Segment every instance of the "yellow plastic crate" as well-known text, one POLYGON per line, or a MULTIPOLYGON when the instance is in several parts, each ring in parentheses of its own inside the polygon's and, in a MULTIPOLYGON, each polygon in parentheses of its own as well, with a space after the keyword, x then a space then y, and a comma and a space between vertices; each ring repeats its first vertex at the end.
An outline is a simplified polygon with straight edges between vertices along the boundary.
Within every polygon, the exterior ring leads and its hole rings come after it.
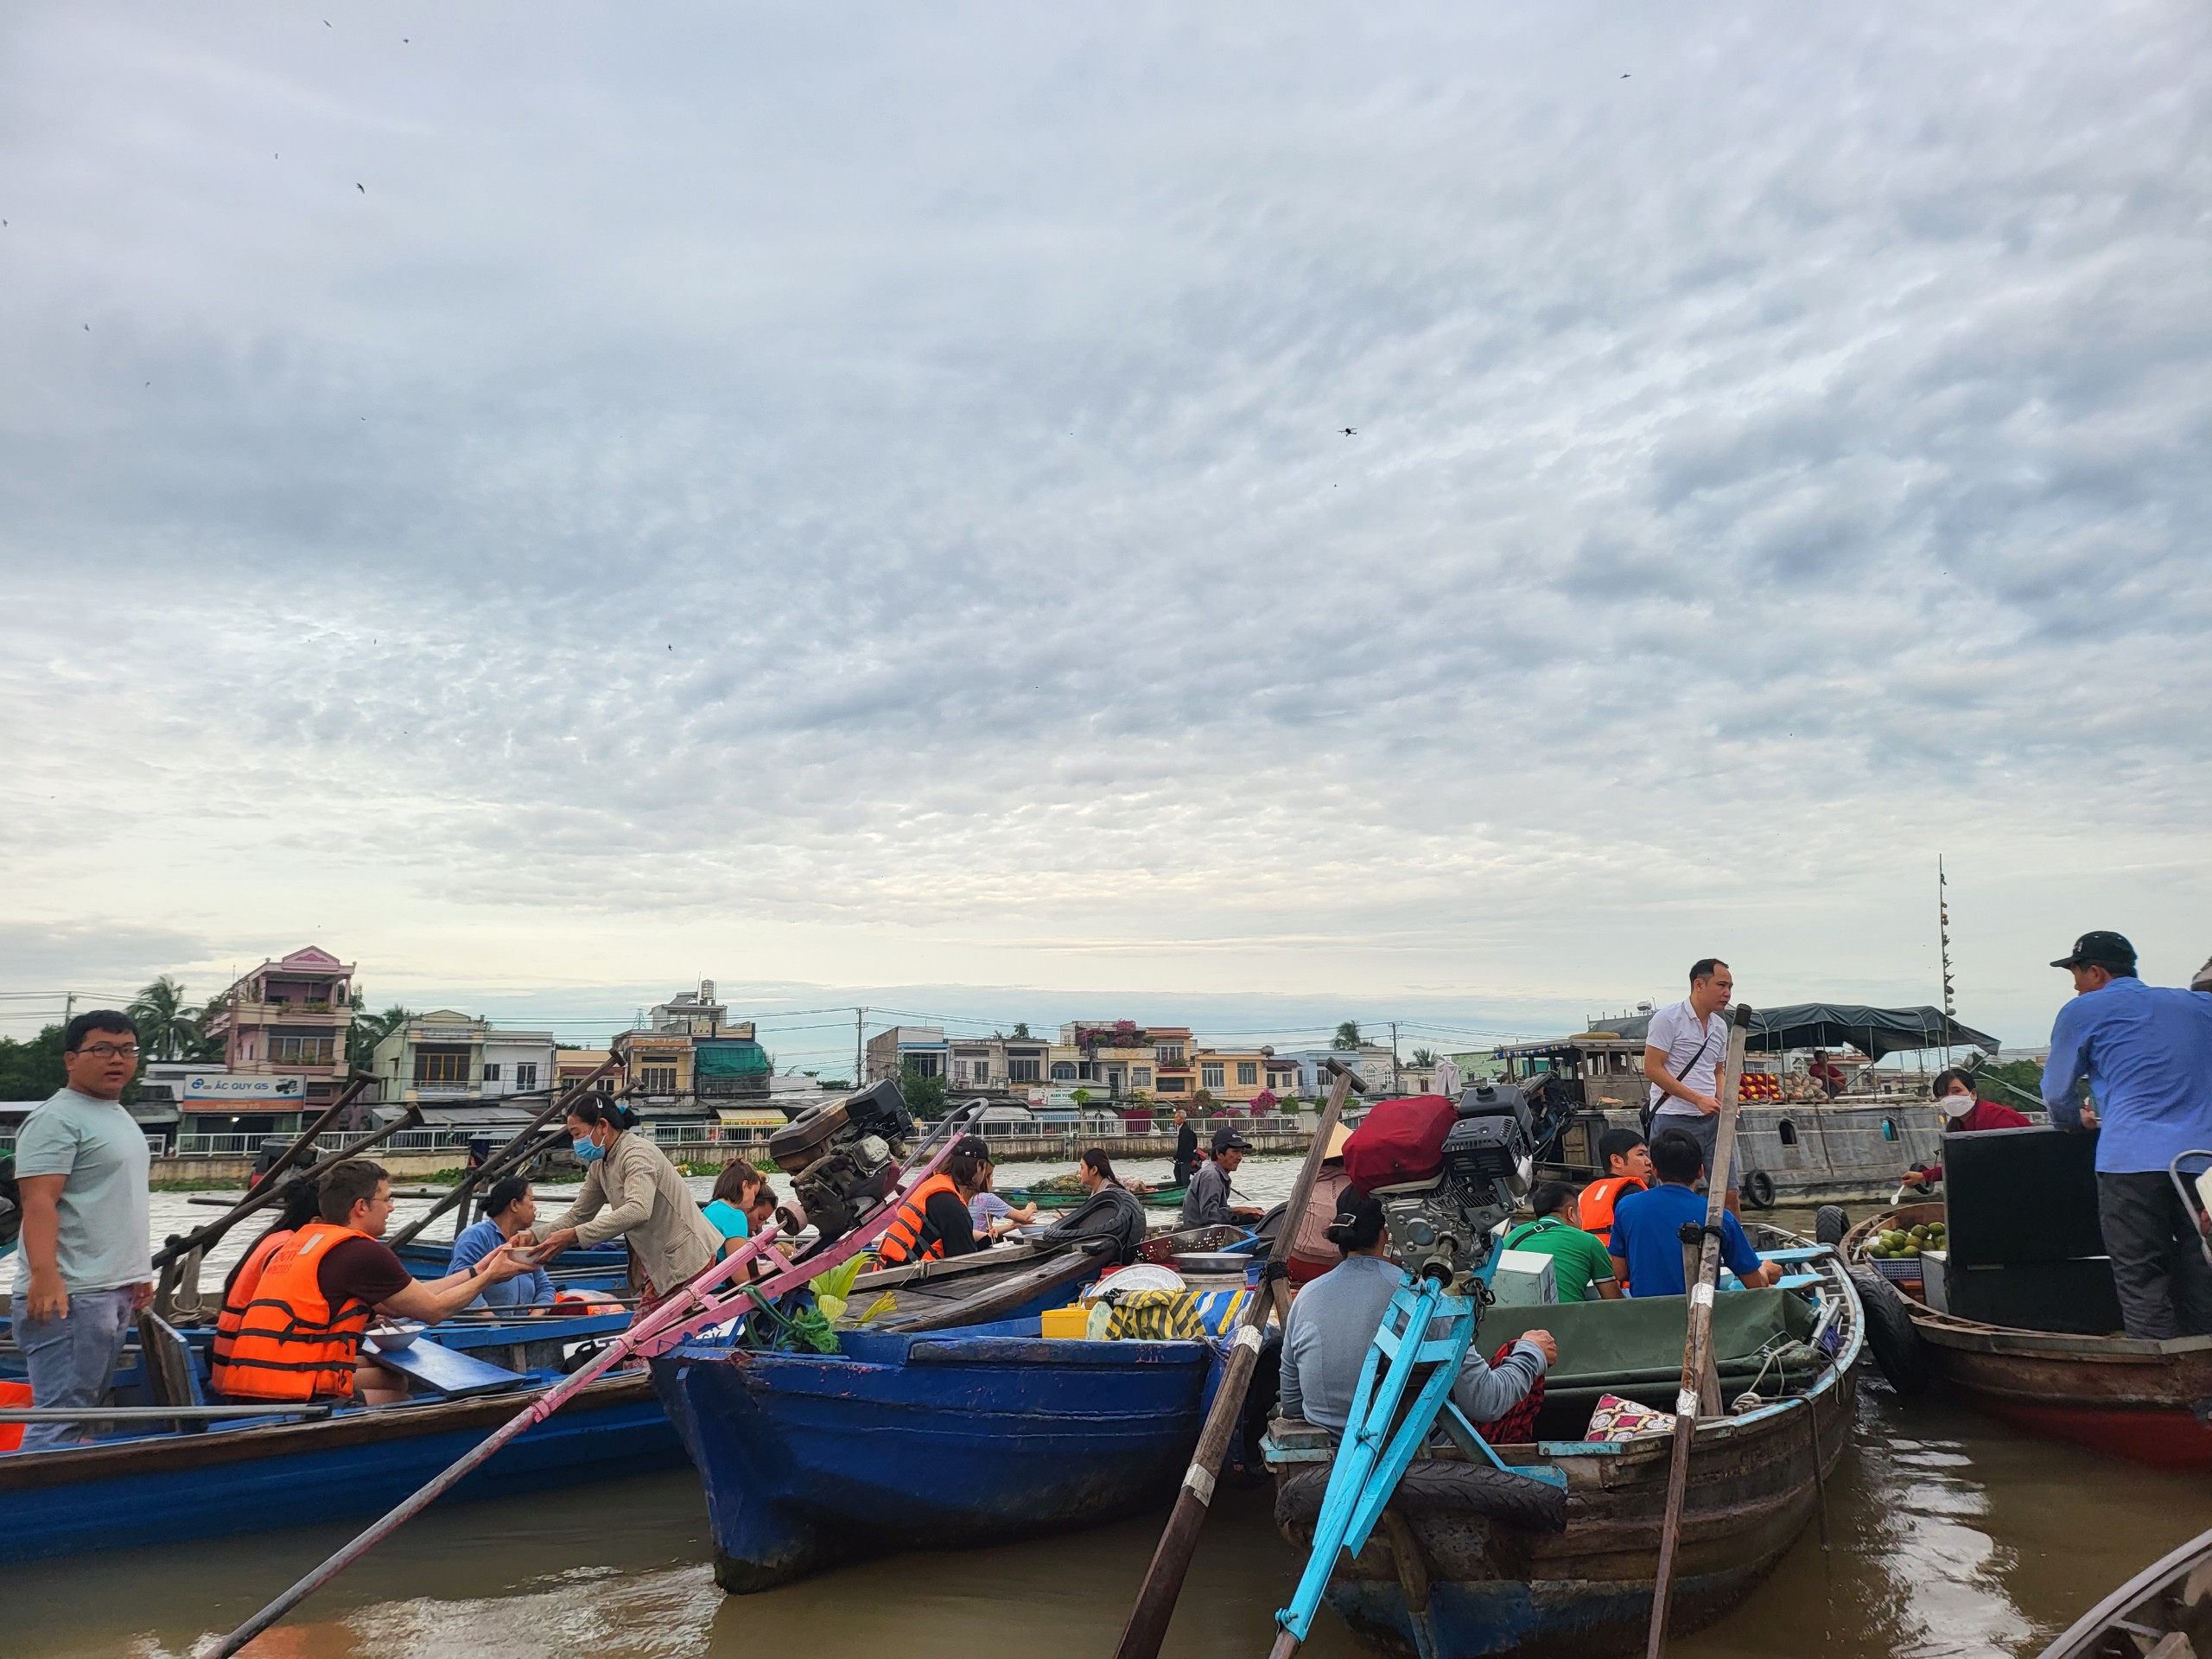
POLYGON ((1090 1309, 1079 1304, 1068 1306, 1045 1310, 1040 1315, 1041 1336, 1047 1338, 1086 1338, 1090 1309))

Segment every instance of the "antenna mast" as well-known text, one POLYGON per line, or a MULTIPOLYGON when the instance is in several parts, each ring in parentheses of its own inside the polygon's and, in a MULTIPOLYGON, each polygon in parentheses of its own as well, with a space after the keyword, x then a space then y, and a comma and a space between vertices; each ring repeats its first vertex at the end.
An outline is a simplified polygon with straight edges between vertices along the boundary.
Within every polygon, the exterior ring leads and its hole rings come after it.
POLYGON ((1942 975, 1942 1010, 1946 1022, 1942 1046, 1943 1063, 1947 1070, 1951 1065, 1949 1031, 1955 1016, 1953 975, 1949 949, 1947 882, 1942 857, 1939 853, 1939 938, 1942 975))

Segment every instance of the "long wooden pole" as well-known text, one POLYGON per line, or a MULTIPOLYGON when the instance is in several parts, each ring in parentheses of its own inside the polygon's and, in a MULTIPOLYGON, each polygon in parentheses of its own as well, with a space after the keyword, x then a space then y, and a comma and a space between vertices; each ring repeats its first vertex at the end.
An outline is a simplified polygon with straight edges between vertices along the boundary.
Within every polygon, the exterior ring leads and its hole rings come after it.
MULTIPOLYGON (((524 1410, 219 1642, 199 1650, 196 1659, 226 1659, 528 1428, 545 1420, 583 1388, 635 1353, 661 1353, 697 1330, 729 1320, 744 1306, 772 1300, 870 1246, 893 1222, 901 1207, 895 1201, 885 1204, 850 1234, 733 1296, 709 1301, 709 1294, 745 1268, 778 1234, 772 1223, 720 1262, 712 1262, 576 1372, 547 1390, 524 1410)), ((958 1141, 950 1134, 906 1186, 935 1173, 958 1141)), ((963 1125, 964 1114, 953 1114, 925 1137, 915 1160, 948 1128, 963 1125)))
POLYGON ((275 1200, 281 1183, 278 1179, 374 1078, 366 1074, 355 1074, 340 1095, 288 1147, 244 1200, 232 1205, 226 1214, 200 1229, 188 1237, 173 1239, 162 1252, 154 1256, 149 1265, 157 1269, 195 1249, 204 1249, 216 1242, 236 1224, 275 1200))
POLYGON ((1287 1319, 1288 1288, 1276 1274, 1287 1258, 1312 1195, 1333 1130, 1351 1091, 1364 1088, 1352 1071, 1332 1059, 1326 1063, 1335 1079, 1271 1249, 1268 1286, 1273 1295, 1250 1297, 1188 1470, 1116 1651, 1116 1659, 1155 1659, 1174 1610, 1234 1428, 1240 1417, 1269 1313, 1280 1307, 1287 1319))
POLYGON ((474 1170, 465 1173, 460 1182, 429 1210, 385 1242, 394 1249, 413 1240, 437 1217, 465 1202, 487 1178, 496 1179, 511 1164, 519 1161, 521 1153, 543 1126, 581 1099, 605 1076, 621 1063, 621 1052, 617 1050, 570 1090, 556 1095, 524 1127, 474 1170))
MULTIPOLYGON (((150 1266, 157 1269, 220 1236, 238 1221, 276 1203, 292 1183, 277 1183, 265 1178, 259 1186, 229 1214, 168 1244, 151 1258, 150 1266)), ((316 1179, 336 1165, 362 1154, 403 1129, 420 1125, 419 1113, 411 1106, 407 1114, 385 1128, 342 1150, 327 1154, 302 1172, 297 1179, 316 1179)))
POLYGON ((1713 1166, 1707 1172, 1707 1204, 1695 1279, 1686 1285, 1688 1316, 1669 1475, 1645 1652, 1647 1659, 1659 1659, 1664 1649, 1667 1622, 1693 1443, 1700 1417, 1718 1414, 1721 1409, 1712 1350, 1712 1327, 1719 1259, 1721 1219, 1733 1153, 1738 1090, 1752 1009, 1740 1004, 1734 1010, 1719 1091, 1719 1116, 1713 1166))

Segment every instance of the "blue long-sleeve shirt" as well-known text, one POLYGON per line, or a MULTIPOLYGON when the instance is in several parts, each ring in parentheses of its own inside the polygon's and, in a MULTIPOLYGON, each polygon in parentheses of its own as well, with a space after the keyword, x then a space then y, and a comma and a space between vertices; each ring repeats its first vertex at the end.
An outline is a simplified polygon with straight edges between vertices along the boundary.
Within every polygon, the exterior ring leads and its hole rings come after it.
MULTIPOLYGON (((551 1303, 556 1291, 547 1271, 537 1268, 489 1287, 468 1306, 472 1307, 503 1307, 551 1303)), ((487 1217, 466 1229, 456 1239, 449 1259, 448 1272, 456 1272, 474 1265, 505 1242, 495 1222, 487 1217)))
POLYGON ((2101 1122, 2095 1164, 2101 1173, 2164 1172, 2178 1154, 2194 1148, 2212 1149, 2212 994, 2148 986, 2130 976, 2072 999, 2061 1008, 2054 1022, 2050 1055, 2042 1079, 2042 1093, 2054 1125, 2076 1128, 2082 1122, 2075 1086, 2086 1077, 2101 1122))

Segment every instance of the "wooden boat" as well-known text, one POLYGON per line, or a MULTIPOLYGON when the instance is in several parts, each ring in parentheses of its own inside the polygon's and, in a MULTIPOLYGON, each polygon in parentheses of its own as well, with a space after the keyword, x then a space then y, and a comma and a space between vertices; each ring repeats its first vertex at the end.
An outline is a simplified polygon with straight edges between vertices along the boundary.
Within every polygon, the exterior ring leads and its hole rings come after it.
MULTIPOLYGON (((1896 1288, 1934 1374, 1980 1408, 2027 1433, 2065 1440, 2156 1467, 2212 1471, 2212 1427, 2204 1414, 2212 1398, 2212 1336, 2149 1342, 2120 1335, 2080 1335, 1991 1325, 1938 1313, 1926 1305, 1923 1291, 1910 1281, 1896 1288)), ((1873 1234, 1885 1228, 1903 1228, 1943 1217, 1941 1205, 1912 1205, 1874 1216, 1852 1230, 1842 1246, 1847 1261, 1872 1270, 1866 1249, 1873 1234)))
MULTIPOLYGON (((626 1246, 620 1243, 565 1252, 547 1267, 549 1275, 559 1287, 620 1290, 628 1283, 629 1257, 626 1246)), ((452 1241, 416 1238, 396 1248, 396 1253, 417 1278, 435 1279, 449 1271, 452 1241)))
POLYGON ((1042 1340, 1032 1318, 931 1334, 847 1331, 837 1356, 755 1352, 695 1340, 652 1362, 653 1378, 705 1485, 718 1582, 734 1593, 765 1590, 849 1560, 900 1549, 963 1548, 1101 1524, 1166 1500, 1183 1475, 1199 1427, 1215 1351, 1209 1342, 1042 1340))
POLYGON ((1111 1243, 1103 1238, 1079 1243, 1051 1243, 1033 1239, 962 1256, 880 1269, 858 1275, 848 1300, 872 1328, 912 1332, 1035 1318, 1045 1307, 1067 1305, 1082 1282, 1095 1278, 1111 1260, 1111 1243))
MULTIPOLYGON (((1440 1659, 1507 1652, 1543 1659, 1642 1651, 1649 1621, 1671 1459, 1671 1433, 1604 1443, 1581 1439, 1597 1398, 1606 1392, 1663 1408, 1678 1388, 1688 1304, 1679 1296, 1489 1310, 1477 1343, 1486 1352, 1526 1328, 1549 1328, 1560 1347, 1533 1443, 1496 1447, 1509 1465, 1555 1469, 1566 1478, 1567 1492, 1466 1461, 1451 1446, 1413 1465, 1366 1548, 1338 1562, 1325 1599, 1359 1637, 1383 1652, 1440 1659)), ((1812 1300, 1789 1287, 1723 1293, 1716 1304, 1715 1332, 1724 1395, 1732 1402, 1754 1383, 1765 1405, 1700 1422, 1694 1439, 1669 1628, 1677 1635, 1709 1624, 1760 1582, 1821 1508, 1824 1479, 1851 1436, 1864 1341, 1859 1297, 1840 1259, 1822 1249, 1805 1261, 1812 1300), (1758 1379, 1762 1349, 1789 1338, 1818 1340, 1822 1358, 1782 1376, 1772 1366, 1758 1379)), ((1277 1483, 1276 1523, 1294 1545, 1309 1550, 1334 1452, 1325 1429, 1278 1421, 1265 1446, 1277 1483)), ((1753 1237, 1768 1249, 1808 1250, 1808 1242, 1753 1224, 1753 1237)))
MULTIPOLYGON (((322 1421, 284 1421, 273 1414, 209 1425, 197 1432, 165 1432, 109 1439, 85 1446, 0 1456, 0 1563, 170 1541, 178 1537, 269 1531, 385 1511, 520 1411, 534 1393, 560 1380, 558 1371, 538 1370, 448 1396, 429 1395, 391 1406, 342 1408, 322 1421)), ((594 1382, 554 1417, 524 1433, 455 1489, 461 1499, 510 1495, 678 1465, 683 1450, 645 1375, 634 1371, 594 1382)))
POLYGON ((2040 1659, 2192 1659, 2212 1655, 2212 1532, 2206 1532, 2171 1552, 2099 1603, 2043 1651, 2040 1659))
MULTIPOLYGON (((1091 1196, 1082 1192, 1036 1191, 1021 1188, 1001 1195, 1008 1204, 1017 1206, 1033 1203, 1040 1211, 1068 1211, 1082 1206, 1091 1196)), ((1140 1192, 1130 1189, 1147 1208, 1157 1210, 1179 1210, 1186 1191, 1181 1185, 1140 1192)))

